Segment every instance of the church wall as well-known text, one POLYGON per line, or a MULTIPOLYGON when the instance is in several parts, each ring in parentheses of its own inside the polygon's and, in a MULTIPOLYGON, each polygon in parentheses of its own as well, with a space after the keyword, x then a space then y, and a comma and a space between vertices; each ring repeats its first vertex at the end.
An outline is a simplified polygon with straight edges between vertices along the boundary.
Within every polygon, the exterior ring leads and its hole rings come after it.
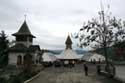
MULTIPOLYGON (((22 57, 22 65, 23 63, 23 58, 25 54, 26 53, 11 53, 10 51, 9 56, 9 64, 12 65, 17 65, 17 59, 20 54, 22 57)), ((34 64, 38 64, 36 62, 36 60, 39 60, 38 57, 39 59, 38 55, 38 51, 31 53, 32 57, 32 60, 34 64)))
POLYGON ((32 59, 35 65, 36 63, 37 65, 36 60, 38 60, 38 51, 36 51, 33 53, 30 54, 34 56, 32 56, 33 58, 32 59))
MULTIPOLYGON (((9 63, 10 65, 17 65, 17 58, 19 55, 21 55, 23 59, 24 53, 9 53, 9 63)), ((24 60, 22 59, 22 60, 24 60)), ((22 62, 23 62, 23 61, 22 62)))

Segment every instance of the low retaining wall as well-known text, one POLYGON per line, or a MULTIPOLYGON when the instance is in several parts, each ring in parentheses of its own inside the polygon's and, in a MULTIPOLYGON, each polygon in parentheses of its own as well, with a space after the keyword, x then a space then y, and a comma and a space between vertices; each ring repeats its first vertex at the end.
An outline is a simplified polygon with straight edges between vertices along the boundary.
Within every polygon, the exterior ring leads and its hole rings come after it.
POLYGON ((119 81, 121 83, 125 83, 125 79, 122 78, 116 75, 114 77, 113 75, 108 73, 109 72, 101 71, 100 74, 105 76, 109 78, 113 78, 115 80, 119 81))
POLYGON ((109 72, 101 71, 100 74, 110 78, 113 78, 114 76, 114 75, 107 73, 109 72))
POLYGON ((36 78, 40 76, 40 71, 38 74, 29 79, 24 82, 24 83, 28 83, 35 79, 36 78))
MULTIPOLYGON (((39 73, 29 79, 24 82, 24 83, 28 83, 35 79, 36 78, 40 76, 41 72, 39 72, 39 73)), ((44 67, 41 68, 40 66, 40 71, 44 70, 44 67)))

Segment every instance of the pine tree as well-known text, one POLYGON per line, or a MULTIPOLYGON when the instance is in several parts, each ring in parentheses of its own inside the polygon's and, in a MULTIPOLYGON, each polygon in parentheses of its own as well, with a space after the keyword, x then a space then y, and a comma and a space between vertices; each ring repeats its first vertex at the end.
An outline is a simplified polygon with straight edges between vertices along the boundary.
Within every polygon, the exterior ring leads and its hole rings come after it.
POLYGON ((9 45, 8 47, 9 43, 9 42, 6 35, 4 31, 1 31, 0 36, 0 67, 3 67, 8 64, 8 51, 9 45))

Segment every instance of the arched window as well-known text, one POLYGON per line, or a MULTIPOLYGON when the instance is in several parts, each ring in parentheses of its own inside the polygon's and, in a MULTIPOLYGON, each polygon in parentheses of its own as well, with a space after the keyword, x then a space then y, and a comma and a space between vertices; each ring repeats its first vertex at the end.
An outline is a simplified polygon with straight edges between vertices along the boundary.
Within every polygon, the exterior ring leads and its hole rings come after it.
POLYGON ((22 63, 22 57, 23 56, 19 55, 17 57, 17 65, 21 65, 22 63))

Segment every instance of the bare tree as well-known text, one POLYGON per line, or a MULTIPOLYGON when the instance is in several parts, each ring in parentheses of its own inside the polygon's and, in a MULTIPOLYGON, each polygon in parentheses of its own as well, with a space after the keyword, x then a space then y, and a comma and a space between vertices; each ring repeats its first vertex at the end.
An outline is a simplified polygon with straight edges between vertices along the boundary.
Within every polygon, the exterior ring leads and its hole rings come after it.
POLYGON ((98 17, 96 18, 92 18, 92 20, 88 21, 89 22, 83 24, 83 26, 80 30, 76 36, 75 34, 75 38, 78 38, 80 43, 79 47, 80 46, 81 47, 85 46, 85 47, 89 46, 95 49, 99 48, 103 48, 104 50, 104 57, 105 55, 107 66, 108 64, 108 58, 107 51, 107 47, 109 47, 118 42, 121 41, 125 40, 125 22, 120 19, 116 19, 116 17, 113 17, 111 13, 112 12, 102 10, 98 12, 98 17))

